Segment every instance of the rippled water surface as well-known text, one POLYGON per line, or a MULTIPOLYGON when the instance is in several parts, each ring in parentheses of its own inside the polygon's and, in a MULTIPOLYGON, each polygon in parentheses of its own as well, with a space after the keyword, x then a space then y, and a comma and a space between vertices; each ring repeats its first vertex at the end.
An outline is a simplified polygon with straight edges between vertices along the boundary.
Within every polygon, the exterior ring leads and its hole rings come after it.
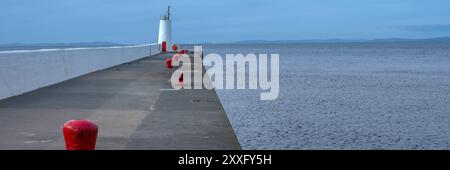
POLYGON ((339 43, 319 44, 249 44, 204 45, 205 54, 212 52, 221 54, 230 53, 280 53, 280 94, 277 100, 261 102, 258 90, 216 90, 241 144, 244 149, 450 149, 450 43, 339 43))

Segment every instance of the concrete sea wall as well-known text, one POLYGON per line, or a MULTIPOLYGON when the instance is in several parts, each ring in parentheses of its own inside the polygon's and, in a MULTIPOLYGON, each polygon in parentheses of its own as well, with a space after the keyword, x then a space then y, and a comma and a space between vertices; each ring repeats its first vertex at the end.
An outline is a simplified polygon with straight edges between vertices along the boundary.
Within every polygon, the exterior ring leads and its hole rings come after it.
POLYGON ((0 99, 11 97, 43 87, 96 71, 101 70, 145 57, 159 53, 159 45, 155 44, 150 44, 146 45, 126 46, 109 47, 87 48, 57 49, 30 50, 22 51, 6 51, 0 52, 0 99))

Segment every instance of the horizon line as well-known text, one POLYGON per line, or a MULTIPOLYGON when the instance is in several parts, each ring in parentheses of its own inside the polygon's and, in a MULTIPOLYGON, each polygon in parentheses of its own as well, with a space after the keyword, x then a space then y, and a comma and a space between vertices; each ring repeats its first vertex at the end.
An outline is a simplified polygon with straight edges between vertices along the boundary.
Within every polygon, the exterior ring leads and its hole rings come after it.
MULTIPOLYGON (((442 39, 450 41, 450 36, 439 36, 441 37, 419 38, 398 38, 394 37, 390 38, 374 38, 368 39, 360 38, 362 39, 354 38, 332 38, 310 39, 281 39, 277 40, 257 39, 253 39, 239 40, 219 42, 218 41, 212 42, 180 42, 177 44, 214 44, 237 43, 245 43, 260 42, 258 43, 267 42, 267 43, 274 42, 360 42, 383 41, 409 41, 438 40, 442 40, 442 39)), ((0 44, 0 46, 10 46, 14 45, 18 46, 23 45, 67 45, 82 44, 86 44, 97 45, 95 44, 104 45, 132 45, 147 44, 150 42, 142 43, 125 43, 109 41, 76 41, 72 42, 50 42, 30 43, 18 42, 8 43, 4 43, 0 44)))

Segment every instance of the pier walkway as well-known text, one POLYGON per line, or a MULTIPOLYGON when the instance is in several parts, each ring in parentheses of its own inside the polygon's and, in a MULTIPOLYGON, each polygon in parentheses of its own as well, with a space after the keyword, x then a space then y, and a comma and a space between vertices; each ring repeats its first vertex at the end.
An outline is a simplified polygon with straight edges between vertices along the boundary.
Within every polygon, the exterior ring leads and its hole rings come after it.
POLYGON ((164 59, 172 54, 159 54, 92 73, 0 101, 0 149, 65 149, 61 128, 66 121, 73 119, 89 119, 95 122, 99 127, 99 135, 97 141, 97 149, 115 150, 128 149, 241 149, 222 106, 214 90, 170 90, 171 86, 169 81, 172 71, 165 68, 164 59))

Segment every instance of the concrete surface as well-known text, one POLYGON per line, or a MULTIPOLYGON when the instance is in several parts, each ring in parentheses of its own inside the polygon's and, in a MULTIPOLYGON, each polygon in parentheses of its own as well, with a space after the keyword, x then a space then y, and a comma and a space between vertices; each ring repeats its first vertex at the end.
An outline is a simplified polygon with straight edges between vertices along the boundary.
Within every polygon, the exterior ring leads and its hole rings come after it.
POLYGON ((17 96, 5 99, 0 101, 0 149, 64 149, 64 142, 61 131, 62 125, 67 121, 73 119, 91 119, 99 126, 99 135, 96 149, 236 149, 240 149, 238 142, 218 98, 214 90, 182 90, 178 91, 170 90, 169 78, 172 71, 165 68, 164 59, 171 54, 159 54, 104 70, 95 72, 17 96))

